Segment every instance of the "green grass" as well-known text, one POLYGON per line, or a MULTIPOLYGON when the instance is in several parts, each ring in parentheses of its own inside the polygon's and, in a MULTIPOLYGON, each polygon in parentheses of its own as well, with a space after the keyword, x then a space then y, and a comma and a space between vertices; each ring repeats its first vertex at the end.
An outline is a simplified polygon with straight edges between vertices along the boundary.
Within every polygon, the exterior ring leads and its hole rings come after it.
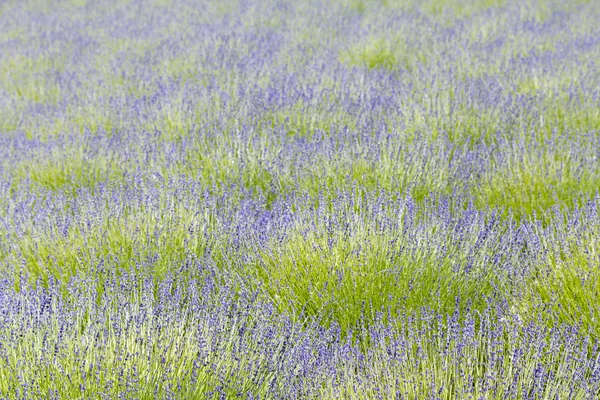
POLYGON ((361 45, 356 45, 341 54, 341 61, 350 65, 364 66, 370 69, 377 68, 393 69, 399 63, 401 55, 400 48, 396 43, 392 43, 384 39, 375 39, 369 41, 365 44, 361 45))
MULTIPOLYGON (((3 367, 0 371, 0 393, 19 393, 26 397, 56 396, 60 398, 96 397, 101 393, 124 393, 137 399, 154 399, 158 395, 176 392, 185 398, 217 398, 223 376, 227 377, 230 388, 223 392, 230 398, 241 392, 264 397, 274 376, 269 366, 274 360, 255 356, 248 348, 255 349, 261 345, 247 332, 245 336, 239 329, 240 325, 251 326, 258 316, 237 314, 229 318, 221 312, 217 316, 220 327, 231 333, 224 338, 216 336, 208 319, 198 321, 193 314, 194 310, 185 304, 177 312, 182 314, 175 324, 165 312, 159 316, 141 287, 124 287, 113 281, 112 291, 104 296, 102 310, 94 304, 94 288, 97 282, 89 280, 82 282, 84 289, 71 295, 77 305, 67 321, 58 319, 54 313, 60 306, 55 298, 40 315, 44 322, 41 327, 27 315, 7 326, 0 327, 1 338, 19 325, 19 336, 10 339, 14 345, 3 347, 3 367), (125 304, 137 304, 135 309, 126 309, 125 304), (36 382, 26 388, 26 382, 36 382), (189 328, 193 320, 197 326, 189 328), (215 397, 206 397, 212 391, 215 397)), ((209 305, 208 298, 197 299, 199 303, 214 309, 227 308, 232 312, 238 305, 235 300, 219 297, 221 301, 231 300, 229 305, 209 305)), ((211 299, 216 297, 214 293, 209 293, 211 299)))
POLYGON ((57 192, 64 191, 74 194, 75 190, 85 188, 93 190, 96 185, 101 182, 111 181, 115 183, 123 179, 125 170, 119 156, 113 152, 100 153, 88 145, 79 146, 69 144, 68 148, 64 145, 48 149, 44 147, 39 148, 27 159, 11 165, 9 177, 15 190, 21 185, 26 184, 35 189, 49 190, 57 192))
POLYGON ((499 209, 506 213, 510 210, 517 221, 535 216, 546 223, 553 217, 548 213, 554 205, 565 210, 571 210, 577 205, 581 206, 583 200, 593 197, 600 186, 600 172, 592 148, 576 148, 564 149, 555 144, 547 146, 521 146, 520 151, 516 148, 501 157, 506 157, 503 161, 499 161, 482 180, 480 184, 471 189, 477 206, 483 208, 487 207, 499 209))
POLYGON ((282 312, 287 312, 298 317, 303 314, 323 318, 326 324, 336 323, 346 332, 357 328, 361 322, 374 321, 376 311, 387 310, 393 315, 406 310, 417 311, 424 307, 431 307, 449 315, 458 306, 464 309, 468 303, 470 308, 481 311, 485 306, 485 296, 492 296, 500 284, 500 276, 495 274, 490 265, 483 261, 489 249, 485 243, 469 261, 464 249, 475 245, 474 241, 457 246, 451 239, 436 238, 436 226, 429 226, 425 232, 414 233, 415 227, 407 227, 407 230, 380 231, 356 213, 353 225, 347 232, 336 231, 328 233, 324 226, 295 229, 282 240, 276 239, 265 249, 250 249, 250 253, 256 253, 240 272, 242 278, 254 283, 257 289, 264 291, 282 312), (445 251, 439 252, 443 244, 445 251))
POLYGON ((426 0, 421 4, 424 11, 432 15, 440 16, 446 14, 454 19, 468 18, 477 13, 496 7, 502 7, 507 2, 504 0, 470 0, 466 1, 450 0, 426 0))
POLYGON ((538 232, 542 245, 543 253, 539 254, 539 261, 527 282, 524 303, 535 304, 544 304, 548 311, 548 315, 556 316, 557 322, 574 325, 580 325, 583 331, 588 333, 595 337, 600 337, 600 313, 598 306, 600 299, 600 273, 597 267, 600 260, 600 232, 598 228, 598 221, 588 219, 586 226, 574 226, 559 236, 547 230, 538 232), (555 240, 561 240, 561 246, 553 245, 555 240))
POLYGON ((51 74, 55 73, 59 73, 65 70, 65 57, 62 55, 57 55, 49 53, 34 58, 17 54, 6 57, 0 70, 0 88, 5 90, 11 97, 15 97, 19 101, 24 101, 36 104, 56 104, 63 96, 62 89, 51 74))
POLYGON ((76 217, 71 216, 71 223, 64 228, 56 226, 49 230, 43 230, 34 225, 27 227, 24 235, 12 235, 0 250, 0 262, 6 266, 17 265, 24 269, 32 283, 40 280, 46 284, 50 278, 65 285, 76 276, 87 276, 106 260, 113 260, 117 274, 128 273, 148 264, 158 280, 173 270, 174 266, 193 256, 201 258, 210 254, 219 261, 222 242, 225 236, 221 235, 218 242, 213 236, 217 225, 207 208, 204 213, 198 213, 180 203, 168 202, 163 199, 157 206, 138 206, 131 208, 108 203, 99 205, 102 209, 81 209, 76 217), (98 219, 98 212, 105 214, 110 211, 111 216, 98 219))

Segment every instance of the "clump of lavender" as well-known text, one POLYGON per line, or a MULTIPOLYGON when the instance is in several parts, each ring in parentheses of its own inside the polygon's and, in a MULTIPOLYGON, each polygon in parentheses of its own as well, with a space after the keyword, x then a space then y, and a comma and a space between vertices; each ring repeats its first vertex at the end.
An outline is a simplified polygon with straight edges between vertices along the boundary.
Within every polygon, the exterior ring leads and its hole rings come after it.
POLYGON ((369 346, 342 335, 338 325, 325 329, 314 320, 308 319, 302 325, 274 312, 273 307, 248 291, 233 291, 205 267, 204 281, 180 282, 171 276, 156 286, 152 277, 132 274, 106 284, 101 294, 91 278, 71 282, 65 295, 53 281, 46 289, 24 285, 16 292, 11 281, 3 281, 0 293, 0 392, 3 398, 84 398, 100 396, 111 398, 354 398, 358 399, 375 398, 593 398, 600 394, 600 364, 597 341, 579 333, 576 327, 559 324, 551 328, 534 322, 523 323, 501 304, 490 306, 481 313, 468 310, 460 318, 458 308, 452 315, 443 315, 427 309, 402 315, 383 324, 381 313, 375 323, 359 328, 369 339, 369 346))

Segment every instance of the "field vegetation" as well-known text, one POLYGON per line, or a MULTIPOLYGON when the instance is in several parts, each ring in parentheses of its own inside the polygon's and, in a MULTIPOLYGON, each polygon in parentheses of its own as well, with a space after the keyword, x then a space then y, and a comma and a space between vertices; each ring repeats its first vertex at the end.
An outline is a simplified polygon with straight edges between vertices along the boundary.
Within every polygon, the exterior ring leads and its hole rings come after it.
POLYGON ((596 399, 600 397, 600 27, 600 9, 596 1, 520 0, 233 0, 211 1, 163 0, 9 0, 0 3, 0 398, 5 399, 549 399, 596 399))

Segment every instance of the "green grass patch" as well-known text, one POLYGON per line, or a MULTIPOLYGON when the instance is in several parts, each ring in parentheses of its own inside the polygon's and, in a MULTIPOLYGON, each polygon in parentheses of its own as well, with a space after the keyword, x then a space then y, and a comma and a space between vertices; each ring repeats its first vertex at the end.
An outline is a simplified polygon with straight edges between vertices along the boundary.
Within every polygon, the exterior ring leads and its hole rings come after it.
MULTIPOLYGON (((45 283, 51 278, 64 284, 68 283, 74 276, 86 276, 94 271, 98 265, 107 260, 113 260, 117 274, 133 271, 146 263, 150 265, 155 277, 159 280, 182 263, 191 255, 201 257, 212 252, 215 259, 219 259, 219 246, 212 235, 216 226, 213 218, 207 209, 203 212, 196 212, 181 205, 161 205, 156 210, 144 205, 133 209, 121 208, 120 212, 114 213, 88 226, 96 210, 81 210, 87 217, 80 216, 69 224, 62 226, 54 225, 52 229, 39 233, 34 226, 24 235, 10 237, 10 247, 3 247, 0 260, 8 265, 21 265, 33 283, 40 279, 45 283)), ((106 203, 107 210, 118 206, 106 203)))
POLYGON ((550 208, 557 206, 565 210, 571 210, 585 199, 591 198, 600 186, 600 171, 592 153, 585 154, 586 149, 548 149, 525 146, 519 149, 515 148, 506 152, 507 158, 490 170, 477 185, 471 187, 470 192, 474 196, 476 205, 482 209, 489 207, 498 209, 506 213, 510 210, 513 216, 518 220, 526 219, 535 216, 546 223, 551 220, 550 208))
POLYGON ((418 64, 425 65, 428 61, 428 54, 425 45, 417 45, 409 47, 407 39, 398 34, 386 37, 381 37, 373 36, 363 40, 344 49, 340 54, 340 60, 344 65, 362 67, 369 69, 379 69, 394 70, 398 68, 409 70, 416 67, 418 64))
POLYGON ((81 151, 75 150, 71 152, 63 150, 39 155, 29 160, 19 162, 9 170, 14 188, 28 181, 33 188, 37 187, 54 191, 62 191, 73 192, 79 188, 93 188, 100 182, 111 181, 115 182, 123 178, 124 174, 123 165, 116 156, 104 155, 88 155, 81 151))
POLYGON ((427 0, 419 4, 423 10, 429 14, 436 16, 448 15, 456 19, 469 18, 474 14, 481 12, 494 7, 500 7, 506 4, 506 0, 470 0, 466 1, 452 0, 427 0))
POLYGON ((431 242, 436 230, 435 226, 415 237, 411 232, 395 231, 381 232, 356 218, 348 232, 337 231, 328 233, 324 227, 297 229, 289 233, 283 241, 274 242, 265 250, 252 250, 257 255, 243 267, 242 276, 248 278, 276 304, 280 311, 299 316, 303 313, 322 318, 325 324, 337 323, 344 332, 358 327, 360 323, 368 324, 373 321, 377 312, 388 310, 394 315, 405 310, 419 311, 423 307, 430 307, 441 312, 451 314, 457 305, 482 310, 485 306, 484 296, 493 295, 498 278, 483 260, 484 249, 469 262, 466 253, 450 241, 446 242, 446 251, 441 251, 439 245, 431 242))
POLYGON ((600 272, 597 267, 600 260, 600 232, 596 221, 590 221, 585 230, 580 227, 559 235, 544 234, 541 238, 544 250, 544 255, 540 255, 540 262, 529 278, 526 284, 525 303, 534 304, 543 304, 546 308, 549 316, 555 316, 559 323, 581 326, 582 330, 596 337, 600 337, 600 311, 598 307, 600 300, 600 272), (560 241, 560 245, 556 245, 554 241, 560 241))

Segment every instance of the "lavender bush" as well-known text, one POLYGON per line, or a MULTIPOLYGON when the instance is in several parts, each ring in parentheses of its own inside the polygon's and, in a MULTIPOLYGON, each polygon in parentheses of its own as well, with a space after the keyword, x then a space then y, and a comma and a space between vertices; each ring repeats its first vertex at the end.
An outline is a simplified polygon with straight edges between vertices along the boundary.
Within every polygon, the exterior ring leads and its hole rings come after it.
POLYGON ((600 395, 600 74, 600 12, 594 1, 498 0, 191 1, 31 0, 0 3, 0 399, 52 398, 441 399, 597 399, 600 395))

